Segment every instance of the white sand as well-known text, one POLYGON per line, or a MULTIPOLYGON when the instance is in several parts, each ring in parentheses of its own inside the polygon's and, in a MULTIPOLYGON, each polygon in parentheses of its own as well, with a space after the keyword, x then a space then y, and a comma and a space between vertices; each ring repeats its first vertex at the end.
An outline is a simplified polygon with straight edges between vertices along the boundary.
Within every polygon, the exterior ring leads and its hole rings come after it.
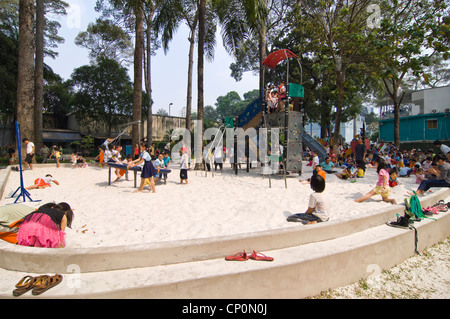
MULTIPOLYGON (((49 188, 29 191, 33 200, 42 200, 38 202, 26 202, 25 204, 36 207, 51 201, 69 203, 74 210, 75 218, 71 229, 67 229, 67 247, 101 247, 130 244, 178 240, 237 234, 290 227, 311 227, 309 226, 285 221, 288 215, 306 211, 311 192, 310 185, 304 185, 298 181, 311 176, 311 167, 304 165, 303 174, 300 178, 297 174, 287 177, 287 190, 282 176, 272 177, 269 189, 269 179, 259 174, 259 169, 252 169, 248 174, 243 168, 236 177, 229 164, 225 164, 224 172, 216 172, 213 177, 210 172, 206 178, 203 172, 189 171, 189 185, 180 185, 178 165, 174 164, 166 185, 159 183, 156 187, 156 193, 150 193, 148 186, 143 193, 134 193, 133 173, 130 172, 130 182, 123 179, 108 186, 108 169, 92 166, 87 168, 57 167, 55 166, 37 167, 23 172, 24 186, 32 185, 35 179, 50 174, 61 184, 49 188)), ((382 202, 380 196, 376 196, 363 203, 355 203, 354 199, 358 198, 372 189, 376 185, 377 177, 375 169, 368 168, 365 178, 357 179, 356 183, 340 180, 335 175, 327 175, 326 197, 329 201, 330 218, 334 220, 347 219, 367 214, 371 214, 393 207, 388 203, 382 202)), ((416 189, 415 177, 399 179, 402 184, 391 189, 391 196, 402 204, 407 191, 416 189)), ((11 203, 16 199, 10 197, 20 184, 19 172, 11 172, 0 205, 11 203)), ((140 181, 140 172, 137 179, 138 186, 140 181)), ((112 173, 113 181, 116 176, 112 173)))
MULTIPOLYGON (((107 181, 109 169, 92 166, 88 168, 54 167, 56 166, 36 167, 31 171, 23 171, 24 186, 32 185, 35 179, 50 172, 61 184, 42 190, 30 190, 31 198, 41 202, 25 202, 28 206, 37 207, 49 201, 67 202, 75 209, 75 219, 71 229, 67 229, 67 247, 103 247, 119 245, 200 238, 290 227, 312 227, 285 221, 288 215, 306 211, 311 187, 300 183, 298 179, 311 177, 311 167, 304 166, 301 178, 297 174, 287 177, 287 190, 281 176, 273 177, 269 189, 269 178, 259 175, 259 169, 252 169, 249 174, 242 169, 236 177, 227 163, 224 172, 210 173, 205 177, 203 172, 189 171, 189 185, 179 185, 179 167, 174 164, 166 186, 158 183, 155 195, 147 189, 142 193, 134 193, 133 174, 128 181, 122 180, 109 186, 107 181)), ((450 266, 448 262, 449 244, 447 239, 443 244, 430 248, 421 256, 415 256, 388 271, 355 284, 328 292, 313 298, 449 298, 450 266)), ((371 190, 378 179, 374 169, 368 169, 366 177, 354 183, 337 179, 335 175, 327 175, 327 186, 325 192, 332 220, 345 220, 390 209, 392 205, 381 201, 381 196, 376 196, 363 203, 358 204, 353 201, 371 190)), ((402 184, 391 189, 391 196, 401 204, 408 190, 416 190, 415 177, 399 179, 402 184)), ((20 184, 19 173, 11 172, 0 205, 13 203, 15 199, 10 197, 20 184)), ((138 173, 138 185, 141 180, 138 173)))
POLYGON ((416 255, 406 260, 402 263, 390 269, 377 274, 373 274, 366 280, 361 280, 357 283, 325 292, 311 298, 318 299, 450 299, 450 264, 449 260, 450 250, 450 241, 448 239, 427 249, 419 255, 416 255))

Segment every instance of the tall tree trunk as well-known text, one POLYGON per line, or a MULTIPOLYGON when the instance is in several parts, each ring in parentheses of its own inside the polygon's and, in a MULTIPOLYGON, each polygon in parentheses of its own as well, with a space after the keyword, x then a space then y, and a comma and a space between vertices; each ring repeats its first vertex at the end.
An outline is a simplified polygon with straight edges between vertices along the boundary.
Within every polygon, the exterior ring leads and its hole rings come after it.
POLYGON ((198 16, 197 14, 192 25, 192 29, 190 31, 190 36, 188 39, 190 43, 188 62, 188 77, 187 92, 186 115, 186 126, 185 124, 186 129, 190 131, 191 127, 190 122, 191 122, 192 102, 192 90, 193 72, 194 54, 195 42, 195 38, 198 20, 198 16))
POLYGON ((206 27, 206 0, 199 0, 199 20, 198 43, 198 94, 197 113, 197 117, 198 133, 195 137, 196 141, 195 145, 195 153, 196 163, 194 169, 198 170, 202 170, 202 153, 203 131, 204 100, 204 86, 203 88, 204 80, 204 46, 206 27))
POLYGON ((338 150, 340 135, 340 130, 342 118, 343 109, 344 101, 344 91, 345 79, 345 75, 344 71, 340 70, 341 71, 337 71, 337 79, 338 95, 338 99, 336 108, 335 125, 335 129, 333 139, 333 152, 334 154, 338 154, 338 150))
POLYGON ((262 64, 267 54, 266 50, 267 42, 266 34, 267 30, 266 26, 265 25, 261 28, 260 33, 259 49, 260 51, 260 75, 259 80, 260 94, 260 98, 262 99, 264 98, 265 90, 265 84, 264 67, 262 64))
MULTIPOLYGON (((34 132, 34 59, 34 19, 35 9, 33 0, 19 0, 19 30, 18 53, 18 73, 17 96, 17 120, 20 126, 22 139, 26 137, 31 141, 35 139, 34 132)), ((23 159, 25 154, 25 149, 23 146, 22 151, 23 159)), ((17 141, 18 145, 22 141, 17 141)))
POLYGON ((384 86, 388 95, 392 100, 394 105, 394 144, 396 147, 400 147, 400 136, 399 132, 400 120, 400 109, 401 103, 405 95, 404 91, 400 97, 398 94, 399 88, 403 78, 406 73, 407 72, 403 72, 398 80, 392 79, 392 91, 389 87, 387 80, 383 79, 384 86))
POLYGON ((38 152, 43 146, 43 80, 44 46, 44 27, 45 21, 44 0, 36 0, 36 39, 35 72, 35 90, 34 109, 35 113, 34 118, 34 135, 35 133, 34 141, 35 147, 38 152))
POLYGON ((153 9, 147 18, 146 41, 146 57, 145 84, 146 90, 149 96, 149 102, 147 114, 147 141, 150 146, 152 142, 152 126, 153 122, 152 113, 152 106, 153 102, 152 99, 151 76, 151 38, 152 22, 154 13, 153 9))
MULTIPOLYGON (((135 41, 134 64, 134 79, 133 102, 133 122, 142 120, 142 93, 143 61, 144 34, 143 21, 143 13, 141 8, 138 5, 135 9, 135 15, 136 19, 135 24, 135 41)), ((136 124, 133 124, 132 135, 132 145, 138 144, 140 143, 139 139, 140 135, 139 128, 140 126, 136 124)))

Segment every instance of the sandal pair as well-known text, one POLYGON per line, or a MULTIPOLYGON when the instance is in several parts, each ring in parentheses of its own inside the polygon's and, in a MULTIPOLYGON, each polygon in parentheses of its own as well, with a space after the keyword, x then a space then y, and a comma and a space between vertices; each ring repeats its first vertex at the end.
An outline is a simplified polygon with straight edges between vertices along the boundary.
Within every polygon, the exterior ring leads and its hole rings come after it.
POLYGON ((28 275, 24 277, 15 285, 16 289, 12 291, 13 296, 17 297, 22 295, 32 289, 32 295, 39 295, 43 293, 49 289, 61 283, 63 276, 59 274, 52 276, 46 275, 42 275, 35 277, 28 275))
POLYGON ((273 261, 274 259, 275 258, 271 257, 265 255, 261 253, 257 253, 254 249, 252 255, 247 255, 245 251, 245 249, 243 252, 239 252, 234 255, 229 256, 225 257, 225 260, 230 261, 245 261, 249 259, 263 261, 273 261))

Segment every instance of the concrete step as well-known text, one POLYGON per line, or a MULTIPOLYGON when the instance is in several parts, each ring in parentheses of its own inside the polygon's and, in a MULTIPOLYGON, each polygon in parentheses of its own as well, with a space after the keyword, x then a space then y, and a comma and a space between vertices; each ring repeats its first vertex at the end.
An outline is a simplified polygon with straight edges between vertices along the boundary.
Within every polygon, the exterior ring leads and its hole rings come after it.
MULTIPOLYGON (((59 249, 26 247, 13 245, 6 242, 0 241, 0 268, 8 270, 35 273, 44 272, 65 273, 70 265, 77 265, 83 273, 147 267, 213 259, 232 254, 239 251, 246 250, 269 251, 335 239, 341 237, 346 236, 385 224, 389 220, 396 220, 396 214, 403 214, 404 205, 396 205, 382 212, 372 213, 368 212, 366 216, 358 218, 350 218, 346 220, 331 221, 314 225, 285 228, 238 235, 198 239, 151 243, 127 246, 84 248, 69 248, 59 249)), ((426 196, 421 201, 424 207, 435 203, 440 199, 444 199, 450 196, 450 189, 443 189, 426 196)))
MULTIPOLYGON (((115 270, 83 273, 76 263, 66 272, 62 283, 39 296, 32 296, 30 291, 18 298, 112 298, 131 299, 148 298, 177 299, 204 298, 209 299, 296 298, 302 298, 318 294, 322 291, 347 285, 394 266, 414 255, 415 249, 415 231, 390 227, 384 224, 337 238, 290 247, 260 252, 275 258, 273 262, 247 260, 243 262, 225 261, 224 256, 206 260, 115 270)), ((450 211, 435 216, 437 220, 424 220, 414 224, 418 234, 418 250, 420 251, 448 237, 450 233, 450 211)), ((14 298, 11 293, 16 283, 26 274, 36 275, 48 272, 29 273, 0 269, 0 298, 14 298)))

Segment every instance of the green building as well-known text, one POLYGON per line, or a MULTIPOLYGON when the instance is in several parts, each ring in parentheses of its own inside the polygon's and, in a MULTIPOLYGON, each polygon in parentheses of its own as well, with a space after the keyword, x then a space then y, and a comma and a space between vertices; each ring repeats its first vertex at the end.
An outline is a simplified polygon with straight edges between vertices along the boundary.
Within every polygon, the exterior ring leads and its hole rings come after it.
MULTIPOLYGON (((400 142, 424 141, 445 140, 450 140, 450 113, 431 113, 429 114, 422 114, 409 116, 400 118, 400 124, 399 128, 400 142)), ((379 136, 380 140, 385 142, 394 141, 394 118, 379 120, 379 136)))
MULTIPOLYGON (((400 108, 400 123, 399 128, 400 142, 428 142, 437 140, 450 141, 450 86, 446 86, 433 88, 407 93, 400 108)), ((387 100, 385 105, 380 105, 379 138, 381 142, 394 142, 394 130, 393 107, 387 100)))

